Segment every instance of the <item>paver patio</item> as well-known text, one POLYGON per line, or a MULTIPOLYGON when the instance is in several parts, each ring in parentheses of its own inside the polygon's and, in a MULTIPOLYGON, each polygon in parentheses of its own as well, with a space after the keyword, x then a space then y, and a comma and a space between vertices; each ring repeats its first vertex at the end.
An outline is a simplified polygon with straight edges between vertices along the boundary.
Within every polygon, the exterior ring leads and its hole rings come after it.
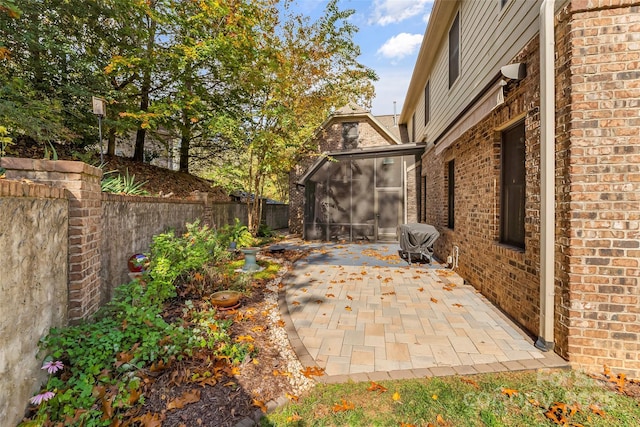
POLYGON ((311 244, 312 251, 309 256, 295 263, 292 270, 282 282, 285 286, 280 303, 290 341, 303 365, 324 367, 327 376, 320 379, 329 382, 348 379, 361 380, 472 373, 568 366, 565 360, 554 354, 542 352, 535 348, 532 339, 458 276, 435 261, 431 265, 414 263, 410 266, 398 256, 399 244, 326 244, 311 244))

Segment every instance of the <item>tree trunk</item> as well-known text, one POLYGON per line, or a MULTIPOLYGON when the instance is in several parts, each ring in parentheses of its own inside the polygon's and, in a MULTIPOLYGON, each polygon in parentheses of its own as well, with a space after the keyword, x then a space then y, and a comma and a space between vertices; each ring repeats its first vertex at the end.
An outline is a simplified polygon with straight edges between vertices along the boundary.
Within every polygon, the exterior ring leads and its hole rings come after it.
MULTIPOLYGON (((156 21, 150 18, 149 32, 146 49, 147 59, 148 63, 143 72, 143 78, 140 90, 140 110, 143 112, 147 112, 149 107, 149 100, 151 89, 151 81, 153 64, 152 59, 155 40, 156 21)), ((137 130, 133 160, 139 162, 144 162, 144 149, 146 130, 142 127, 137 130)))
POLYGON ((109 128, 108 136, 108 140, 107 155, 110 156, 115 156, 116 140, 116 131, 115 127, 110 127, 112 128, 109 128))

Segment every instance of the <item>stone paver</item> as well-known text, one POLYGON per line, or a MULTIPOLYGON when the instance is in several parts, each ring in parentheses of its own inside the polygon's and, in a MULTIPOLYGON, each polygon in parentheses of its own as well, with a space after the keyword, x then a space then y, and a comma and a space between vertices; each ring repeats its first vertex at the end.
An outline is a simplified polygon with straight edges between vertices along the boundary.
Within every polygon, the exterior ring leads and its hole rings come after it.
POLYGON ((308 257, 297 262, 283 282, 285 286, 280 305, 290 338, 301 361, 314 363, 325 370, 326 376, 321 382, 338 382, 343 379, 358 381, 421 376, 434 376, 553 367, 568 367, 567 363, 555 354, 542 352, 535 348, 531 339, 470 286, 464 284, 460 277, 436 263, 407 265, 397 254, 398 244, 328 244, 316 245, 308 257))

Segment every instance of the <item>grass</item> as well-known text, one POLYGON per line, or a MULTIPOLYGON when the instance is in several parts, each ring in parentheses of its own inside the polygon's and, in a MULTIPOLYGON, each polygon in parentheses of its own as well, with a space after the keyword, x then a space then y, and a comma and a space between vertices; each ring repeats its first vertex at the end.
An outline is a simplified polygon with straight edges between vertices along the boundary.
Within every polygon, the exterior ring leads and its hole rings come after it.
POLYGON ((380 382, 380 386, 387 388, 384 392, 368 390, 373 383, 353 383, 326 385, 319 385, 307 395, 267 415, 261 422, 261 426, 457 426, 551 426, 555 425, 604 427, 640 425, 640 407, 638 401, 605 388, 596 381, 581 373, 575 371, 529 372, 486 374, 465 377, 461 376, 380 382), (349 404, 353 404, 353 409, 344 410, 349 404))

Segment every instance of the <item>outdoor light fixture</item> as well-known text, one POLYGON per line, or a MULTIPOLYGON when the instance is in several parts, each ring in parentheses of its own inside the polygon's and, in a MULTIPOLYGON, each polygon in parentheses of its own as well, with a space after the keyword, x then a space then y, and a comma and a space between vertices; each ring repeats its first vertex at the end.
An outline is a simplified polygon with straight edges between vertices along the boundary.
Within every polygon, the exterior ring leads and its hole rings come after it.
POLYGON ((383 157, 382 164, 385 165, 390 165, 394 164, 394 158, 388 157, 384 158, 383 157))
POLYGON ((501 67, 500 71, 503 76, 508 79, 515 80, 522 80, 526 75, 526 63, 515 63, 511 64, 501 67))
POLYGON ((101 163, 104 163, 103 151, 102 128, 101 124, 102 122, 102 118, 106 116, 106 101, 102 98, 96 97, 92 97, 93 114, 97 116, 99 125, 100 156, 101 163))

